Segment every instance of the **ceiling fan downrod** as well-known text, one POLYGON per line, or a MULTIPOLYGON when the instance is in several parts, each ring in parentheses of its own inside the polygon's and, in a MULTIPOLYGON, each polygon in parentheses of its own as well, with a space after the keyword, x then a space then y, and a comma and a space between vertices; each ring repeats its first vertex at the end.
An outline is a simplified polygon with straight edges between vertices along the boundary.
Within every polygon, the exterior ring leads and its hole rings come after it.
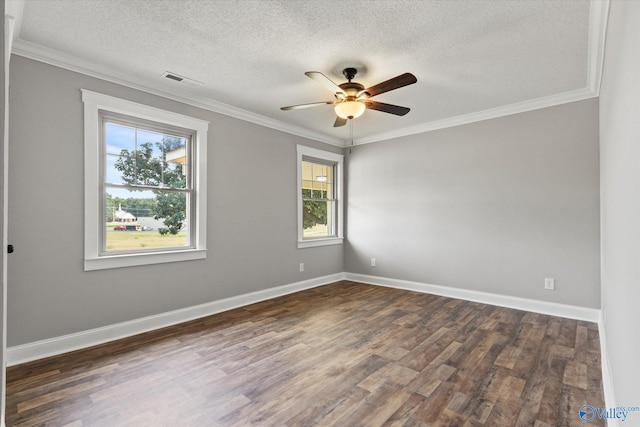
POLYGON ((343 74, 350 84, 352 79, 354 79, 356 74, 357 74, 357 69, 349 67, 350 68, 346 68, 343 70, 343 74))

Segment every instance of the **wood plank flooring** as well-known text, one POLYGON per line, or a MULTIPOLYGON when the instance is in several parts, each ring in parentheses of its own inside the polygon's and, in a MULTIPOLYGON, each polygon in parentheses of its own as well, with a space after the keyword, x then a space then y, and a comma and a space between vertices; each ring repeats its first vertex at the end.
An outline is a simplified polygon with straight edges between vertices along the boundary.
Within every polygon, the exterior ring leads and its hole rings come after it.
MULTIPOLYGON (((577 413, 583 404, 604 407, 601 381, 599 335, 595 324, 419 293, 342 281, 164 329, 7 369, 7 426, 199 426, 459 426, 469 427, 492 426, 584 426, 577 413)), ((605 425, 597 419, 588 425, 605 425)))

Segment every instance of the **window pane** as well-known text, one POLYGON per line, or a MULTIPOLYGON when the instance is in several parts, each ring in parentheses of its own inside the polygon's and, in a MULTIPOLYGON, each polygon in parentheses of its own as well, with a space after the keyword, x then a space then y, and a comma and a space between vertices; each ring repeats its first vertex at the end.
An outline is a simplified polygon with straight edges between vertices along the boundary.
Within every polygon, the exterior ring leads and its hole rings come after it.
POLYGON ((125 126, 112 123, 106 123, 105 127, 106 145, 106 153, 111 154, 121 154, 122 150, 126 150, 132 153, 136 148, 136 137, 135 128, 125 126))
POLYGON ((312 163, 304 161, 302 161, 302 180, 305 181, 312 181, 312 175, 313 177, 312 168, 312 163))
POLYGON ((325 192, 318 183, 315 183, 314 188, 313 188, 311 197, 316 199, 320 199, 325 198, 325 192))
POLYGON ((163 157, 163 135, 160 133, 146 130, 142 129, 137 129, 137 147, 148 156, 159 161, 161 161, 163 157))
POLYGON ((309 180, 303 180, 302 183, 302 196, 305 197, 312 197, 312 194, 313 182, 309 180))
POLYGON ((308 162, 302 161, 302 193, 303 197, 306 197, 322 199, 334 199, 334 166, 318 163, 308 162))
POLYGON ((328 184, 330 185, 325 185, 323 189, 324 195, 325 198, 332 199, 334 198, 334 185, 332 184, 328 184))
POLYGON ((105 166, 105 179, 107 183, 114 184, 123 184, 127 183, 122 174, 122 167, 128 163, 127 160, 132 158, 131 156, 127 156, 111 154, 107 154, 106 159, 107 164, 105 166))
POLYGON ((303 238, 325 237, 334 235, 332 220, 334 202, 328 201, 308 201, 303 201, 303 238))
POLYGON ((325 170, 324 171, 326 177, 325 188, 326 194, 325 198, 333 199, 334 197, 334 166, 326 166, 325 170))
POLYGON ((327 165, 321 164, 313 164, 313 180, 320 183, 329 184, 332 182, 332 178, 329 172, 332 167, 327 165))
POLYGON ((162 183, 165 186, 171 188, 188 188, 188 182, 187 144, 187 138, 164 135, 164 159, 165 159, 162 183))
MULTIPOLYGON (((188 188, 187 142, 187 138, 175 137, 165 137, 163 142, 156 143, 146 142, 139 146, 137 150, 126 150, 113 154, 106 154, 105 175, 106 183, 156 186, 170 188, 188 188), (163 149, 168 149, 164 154, 163 149)), ((140 130, 138 134, 143 136, 148 140, 153 136, 164 135, 140 130)))
POLYGON ((187 219, 188 194, 163 190, 145 191, 134 191, 116 188, 107 188, 105 204, 105 251, 130 251, 174 247, 184 247, 189 245, 189 229, 187 219))

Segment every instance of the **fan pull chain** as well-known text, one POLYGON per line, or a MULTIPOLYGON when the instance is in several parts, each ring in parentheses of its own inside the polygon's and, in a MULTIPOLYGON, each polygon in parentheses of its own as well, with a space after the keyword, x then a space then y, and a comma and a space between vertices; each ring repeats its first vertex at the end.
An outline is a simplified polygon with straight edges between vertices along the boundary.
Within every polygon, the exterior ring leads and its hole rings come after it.
POLYGON ((350 122, 350 140, 351 144, 349 152, 350 154, 352 153, 353 141, 353 119, 351 119, 350 122))

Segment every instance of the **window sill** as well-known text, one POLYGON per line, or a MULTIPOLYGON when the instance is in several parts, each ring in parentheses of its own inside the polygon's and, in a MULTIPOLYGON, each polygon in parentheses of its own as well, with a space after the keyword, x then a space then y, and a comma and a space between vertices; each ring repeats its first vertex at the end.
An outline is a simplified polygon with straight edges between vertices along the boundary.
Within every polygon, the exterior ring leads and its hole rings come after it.
POLYGON ((157 264, 193 260, 206 259, 206 249, 193 249, 191 250, 184 250, 167 252, 151 253, 143 253, 119 255, 105 256, 89 259, 85 259, 84 264, 84 270, 89 271, 125 267, 157 264))
POLYGON ((335 245, 339 245, 343 244, 343 237, 333 237, 331 238, 326 238, 316 239, 310 240, 298 241, 297 246, 299 249, 304 248, 324 246, 335 245))

